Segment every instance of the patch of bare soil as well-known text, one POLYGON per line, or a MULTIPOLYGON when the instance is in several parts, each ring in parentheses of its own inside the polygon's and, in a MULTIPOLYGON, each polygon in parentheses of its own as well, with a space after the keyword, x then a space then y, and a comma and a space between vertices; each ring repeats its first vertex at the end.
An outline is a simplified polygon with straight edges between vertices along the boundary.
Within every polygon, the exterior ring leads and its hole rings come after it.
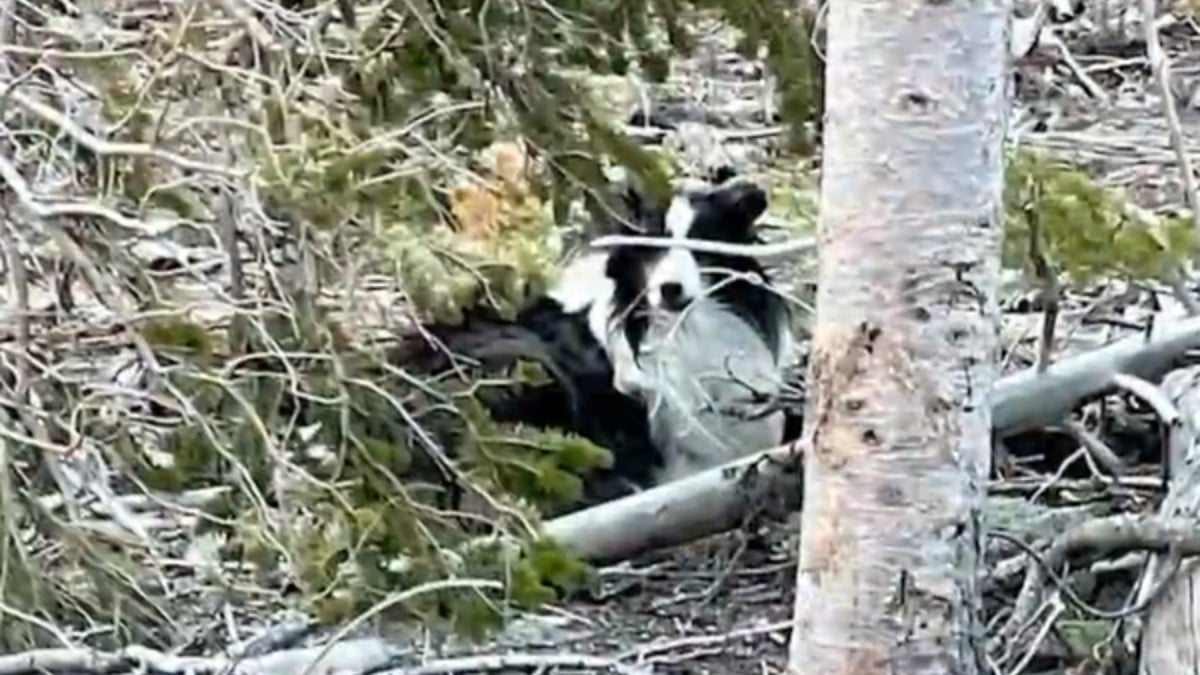
POLYGON ((780 522, 769 524, 752 533, 736 532, 718 536, 674 551, 656 560, 646 560, 604 570, 600 607, 576 601, 567 607, 597 624, 590 646, 629 656, 632 662, 654 665, 656 672, 693 673, 759 673, 779 671, 785 663, 795 572, 796 531, 780 522))

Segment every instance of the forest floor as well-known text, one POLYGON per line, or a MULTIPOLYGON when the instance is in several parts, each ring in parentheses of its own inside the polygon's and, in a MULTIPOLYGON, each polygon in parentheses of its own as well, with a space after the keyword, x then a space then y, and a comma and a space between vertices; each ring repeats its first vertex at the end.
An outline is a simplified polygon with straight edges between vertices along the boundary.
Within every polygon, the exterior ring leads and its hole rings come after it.
POLYGON ((628 656, 630 662, 654 667, 654 672, 755 674, 780 672, 786 660, 795 579, 797 542, 794 528, 782 521, 765 522, 751 534, 735 531, 676 549, 654 561, 642 561, 603 571, 605 595, 610 596, 600 604, 578 601, 565 606, 582 634, 578 644, 588 651, 628 656))

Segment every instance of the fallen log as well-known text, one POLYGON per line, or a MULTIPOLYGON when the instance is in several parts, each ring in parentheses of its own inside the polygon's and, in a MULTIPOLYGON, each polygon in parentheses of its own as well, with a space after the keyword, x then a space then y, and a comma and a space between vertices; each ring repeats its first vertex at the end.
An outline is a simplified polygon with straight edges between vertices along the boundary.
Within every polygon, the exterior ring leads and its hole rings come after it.
MULTIPOLYGON (((790 446, 770 449, 690 477, 545 522, 542 532, 583 558, 598 563, 611 562, 652 550, 676 546, 734 528, 758 505, 771 502, 794 510, 800 507, 802 491, 800 460, 804 445, 803 440, 790 446)), ((1104 347, 1054 364, 1040 374, 1031 369, 999 379, 991 395, 993 429, 1002 436, 1057 423, 1078 403, 1113 389, 1113 374, 1124 373, 1155 381, 1171 371, 1188 350, 1200 348, 1200 317, 1151 325, 1147 330, 1104 347)))
POLYGON ((773 449, 661 486, 547 521, 542 531, 579 556, 596 563, 613 562, 641 552, 676 546, 737 527, 756 504, 765 504, 776 495, 784 497, 784 506, 790 510, 799 509, 802 482, 796 469, 801 465, 795 455, 802 453, 803 441, 792 445, 773 449))
POLYGON ((1064 414, 1085 399, 1100 395, 1113 388, 1113 376, 1120 372, 1156 382, 1172 370, 1188 350, 1200 348, 1200 317, 1180 320, 1153 322, 1145 331, 1123 338, 1103 347, 1053 364, 1040 374, 1033 368, 1001 378, 995 384, 992 396, 993 428, 1002 436, 1061 422, 1064 414))

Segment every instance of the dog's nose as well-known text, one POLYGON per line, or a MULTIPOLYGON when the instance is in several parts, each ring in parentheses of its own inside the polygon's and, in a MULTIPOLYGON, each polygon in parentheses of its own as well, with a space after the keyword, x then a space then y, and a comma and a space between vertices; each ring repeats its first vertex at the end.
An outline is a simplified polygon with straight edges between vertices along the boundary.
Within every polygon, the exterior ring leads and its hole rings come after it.
POLYGON ((663 305, 673 309, 681 307, 684 303, 684 290, 682 284, 677 282, 666 282, 661 285, 660 290, 663 305))

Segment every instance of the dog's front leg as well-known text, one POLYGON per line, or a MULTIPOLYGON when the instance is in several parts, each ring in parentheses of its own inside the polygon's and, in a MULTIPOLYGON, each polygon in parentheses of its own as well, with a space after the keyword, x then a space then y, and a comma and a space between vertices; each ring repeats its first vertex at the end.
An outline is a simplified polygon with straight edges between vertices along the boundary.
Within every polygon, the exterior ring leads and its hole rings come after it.
POLYGON ((655 388, 652 380, 638 364, 631 345, 620 329, 618 328, 609 331, 608 350, 614 371, 613 384, 615 389, 625 395, 637 398, 647 398, 653 393, 655 388))

